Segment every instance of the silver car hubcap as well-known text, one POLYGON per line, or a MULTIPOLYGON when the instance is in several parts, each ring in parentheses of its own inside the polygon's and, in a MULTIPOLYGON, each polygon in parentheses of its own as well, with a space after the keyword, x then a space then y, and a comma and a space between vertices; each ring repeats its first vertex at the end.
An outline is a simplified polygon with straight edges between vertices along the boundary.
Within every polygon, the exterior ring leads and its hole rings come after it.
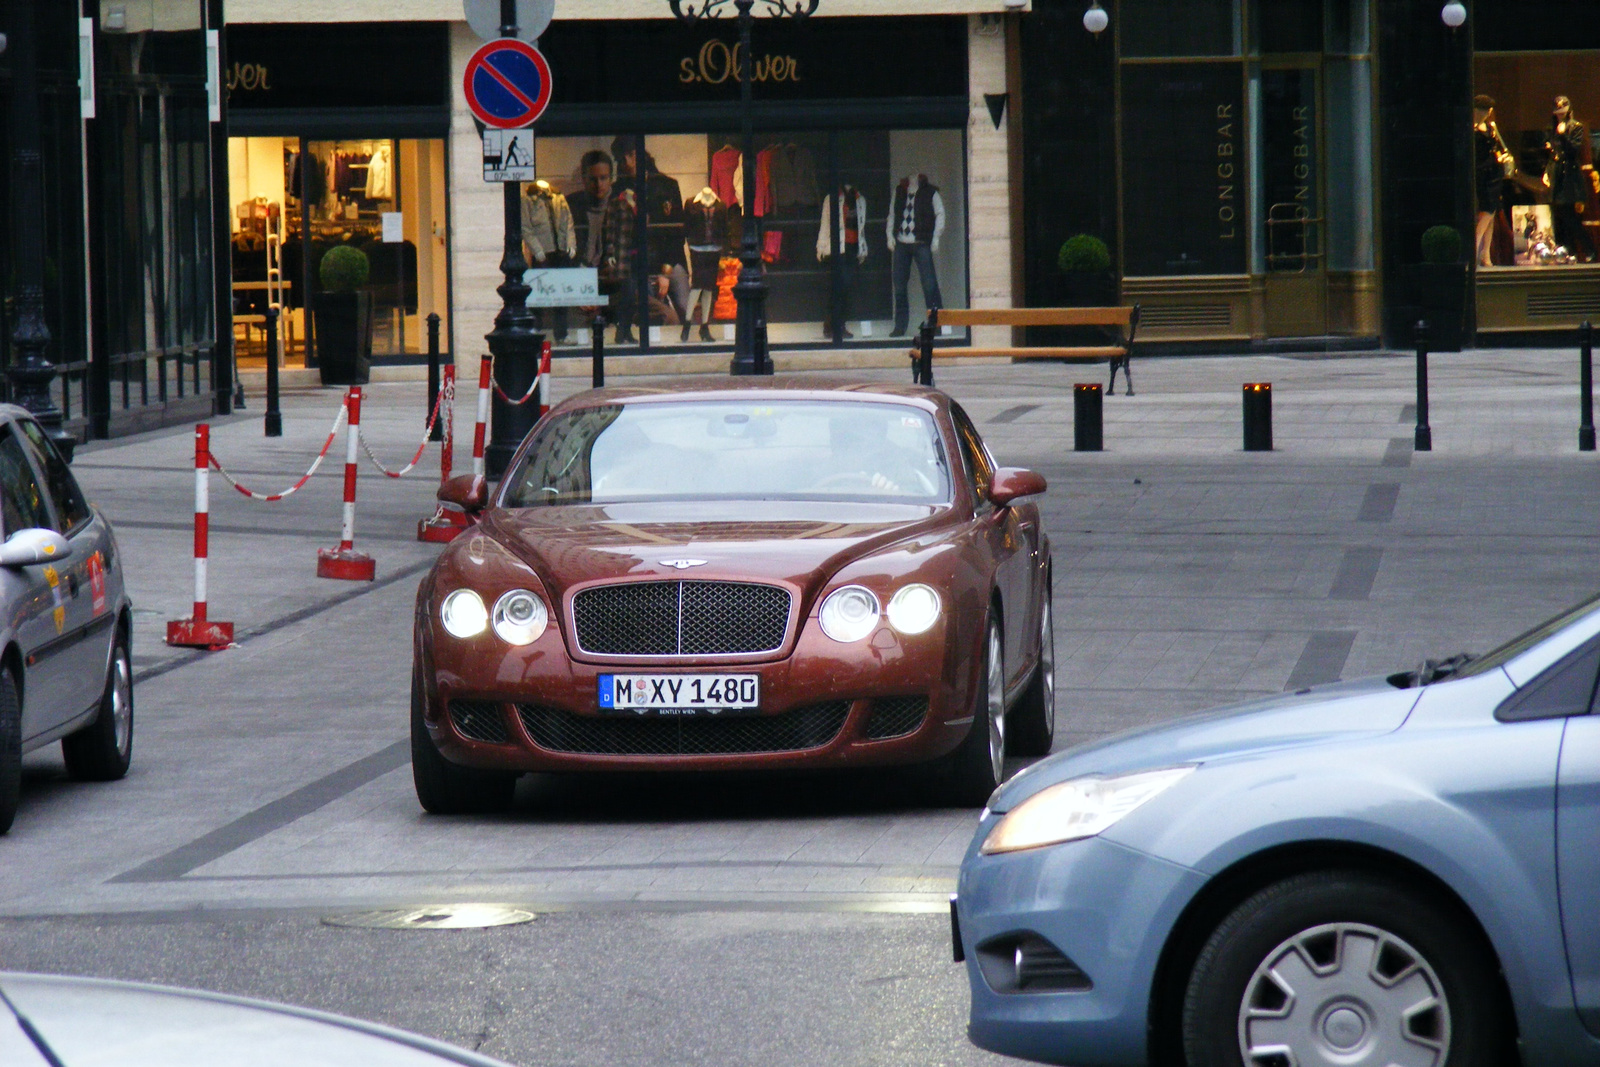
POLYGON ((1003 777, 1005 746, 1003 650, 998 626, 990 626, 988 636, 987 675, 987 704, 989 753, 994 782, 999 783, 1003 777))
POLYGON ((1238 1035, 1244 1063, 1250 1067, 1310 1067, 1336 1064, 1345 1067, 1438 1067, 1448 1058, 1451 1020, 1439 977, 1421 954, 1399 938, 1375 927, 1342 923, 1313 927, 1283 942, 1261 963, 1247 985, 1238 1018, 1238 1035))
POLYGON ((1047 736, 1053 740, 1055 724, 1053 615, 1048 592, 1043 607, 1041 627, 1040 663, 1043 703, 1047 736))
POLYGON ((111 695, 115 745, 120 756, 127 756, 131 742, 132 718, 133 712, 131 678, 127 655, 119 648, 113 659, 111 695))

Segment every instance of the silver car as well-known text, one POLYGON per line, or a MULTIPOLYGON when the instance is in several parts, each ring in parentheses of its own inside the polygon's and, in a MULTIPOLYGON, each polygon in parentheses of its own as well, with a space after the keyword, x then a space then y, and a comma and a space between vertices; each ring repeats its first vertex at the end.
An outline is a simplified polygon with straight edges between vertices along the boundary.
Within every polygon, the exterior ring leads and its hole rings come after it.
POLYGON ((1594 695, 1600 670, 1600 599, 1596 597, 1480 658, 1459 657, 1384 678, 1312 689, 1063 752, 1025 771, 995 792, 964 862, 952 911, 957 958, 966 960, 971 993, 970 1038, 980 1046, 1014 1056, 1081 1067, 1179 1062, 1192 1067, 1479 1067, 1520 1062, 1530 1067, 1573 1067, 1600 1063, 1600 720, 1594 695))
POLYGON ((0 404, 0 518, 4 539, 0 544, 0 834, 11 827, 19 803, 22 754, 60 740, 68 773, 81 781, 107 781, 123 778, 130 765, 133 723, 130 610, 112 526, 86 500, 66 462, 31 415, 20 407, 0 404))

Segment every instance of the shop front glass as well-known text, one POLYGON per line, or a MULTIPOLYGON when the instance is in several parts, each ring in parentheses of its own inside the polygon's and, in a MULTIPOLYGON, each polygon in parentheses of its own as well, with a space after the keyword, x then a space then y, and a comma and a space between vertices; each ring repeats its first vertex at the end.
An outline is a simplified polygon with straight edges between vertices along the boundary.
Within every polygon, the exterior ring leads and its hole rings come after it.
MULTIPOLYGON (((758 136, 756 199, 746 212, 739 138, 729 134, 613 134, 541 138, 538 143, 538 182, 524 187, 524 244, 534 268, 569 265, 594 267, 609 303, 610 344, 727 344, 733 341, 739 256, 745 225, 755 225, 769 291, 767 310, 769 341, 776 345, 876 340, 913 331, 931 306, 966 303, 965 146, 960 130, 767 132, 758 136), (641 159, 644 196, 637 193, 641 159)), ((587 346, 595 309, 542 311, 557 345, 587 346)))
POLYGON ((364 255, 368 274, 361 287, 371 305, 372 358, 394 362, 413 361, 427 351, 427 315, 440 314, 442 336, 448 336, 446 176, 443 140, 393 139, 312 140, 288 137, 240 137, 230 141, 234 315, 237 349, 243 366, 262 365, 266 352, 265 320, 268 306, 280 307, 279 355, 291 365, 315 365, 318 298, 325 292, 321 261, 334 248, 350 246, 364 255))

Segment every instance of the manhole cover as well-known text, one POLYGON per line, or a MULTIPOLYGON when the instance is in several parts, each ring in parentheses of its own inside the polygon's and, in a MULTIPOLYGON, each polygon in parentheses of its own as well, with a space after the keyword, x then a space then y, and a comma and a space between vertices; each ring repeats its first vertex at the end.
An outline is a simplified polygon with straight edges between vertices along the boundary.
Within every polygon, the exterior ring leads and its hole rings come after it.
POLYGON ((464 903, 405 909, 391 909, 360 912, 324 917, 323 924, 341 927, 418 930, 431 929, 473 929, 522 924, 534 921, 536 914, 526 910, 498 904, 464 903))

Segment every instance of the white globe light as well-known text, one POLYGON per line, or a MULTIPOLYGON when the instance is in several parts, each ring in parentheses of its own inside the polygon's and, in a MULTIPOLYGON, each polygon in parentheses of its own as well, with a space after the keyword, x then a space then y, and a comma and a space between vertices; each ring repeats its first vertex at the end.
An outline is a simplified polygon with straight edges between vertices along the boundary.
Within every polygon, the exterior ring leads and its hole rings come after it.
POLYGON ((1466 7, 1458 0, 1452 0, 1443 7, 1441 14, 1442 21, 1449 27, 1453 29, 1458 28, 1463 25, 1467 17, 1466 7))
POLYGON ((1105 30, 1109 23, 1109 17, 1106 11, 1096 3, 1086 11, 1083 17, 1083 23, 1086 29, 1093 34, 1097 35, 1105 30))

